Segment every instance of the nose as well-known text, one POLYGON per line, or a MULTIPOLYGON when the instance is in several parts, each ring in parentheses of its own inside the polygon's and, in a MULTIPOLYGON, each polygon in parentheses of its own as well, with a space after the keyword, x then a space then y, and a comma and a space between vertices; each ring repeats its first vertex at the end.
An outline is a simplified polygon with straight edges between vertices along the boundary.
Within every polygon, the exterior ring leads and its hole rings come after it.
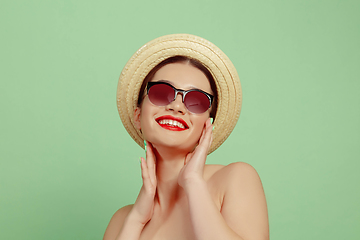
POLYGON ((186 108, 182 100, 182 96, 181 94, 177 94, 177 95, 174 101, 173 101, 167 105, 166 106, 166 110, 177 112, 182 113, 180 114, 185 114, 186 112, 186 108))

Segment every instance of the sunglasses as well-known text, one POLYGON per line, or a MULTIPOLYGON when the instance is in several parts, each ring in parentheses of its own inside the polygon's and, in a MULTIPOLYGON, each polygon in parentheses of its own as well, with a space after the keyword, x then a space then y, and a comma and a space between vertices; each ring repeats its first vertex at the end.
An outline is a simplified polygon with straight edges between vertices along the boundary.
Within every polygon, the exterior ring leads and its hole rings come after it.
POLYGON ((170 84, 162 81, 156 82, 147 82, 147 94, 150 100, 154 105, 161 106, 165 106, 169 104, 175 100, 178 93, 182 93, 182 101, 187 109, 192 113, 199 114, 206 112, 210 108, 213 101, 214 96, 206 92, 196 89, 185 90, 177 89, 170 84))

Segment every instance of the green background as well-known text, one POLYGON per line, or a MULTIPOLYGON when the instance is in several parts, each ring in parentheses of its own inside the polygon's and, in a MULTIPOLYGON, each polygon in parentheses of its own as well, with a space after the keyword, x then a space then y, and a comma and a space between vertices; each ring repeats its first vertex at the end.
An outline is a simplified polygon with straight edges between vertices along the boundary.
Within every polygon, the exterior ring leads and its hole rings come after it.
POLYGON ((271 239, 281 240, 326 239, 360 239, 360 162, 360 2, 347 0, 263 1, 193 1, 122 1, 118 0, 90 1, 20 1, 0 0, 0 45, 0 104, 1 110, 0 139, 0 239, 101 239, 112 214, 120 207, 134 202, 141 185, 139 157, 144 155, 122 126, 116 107, 116 91, 118 78, 125 63, 137 49, 150 40, 170 33, 190 33, 206 38, 221 48, 230 58, 238 70, 243 90, 243 107, 238 124, 229 138, 220 148, 208 157, 208 163, 228 164, 235 161, 243 161, 252 164, 261 176, 268 202, 271 239))

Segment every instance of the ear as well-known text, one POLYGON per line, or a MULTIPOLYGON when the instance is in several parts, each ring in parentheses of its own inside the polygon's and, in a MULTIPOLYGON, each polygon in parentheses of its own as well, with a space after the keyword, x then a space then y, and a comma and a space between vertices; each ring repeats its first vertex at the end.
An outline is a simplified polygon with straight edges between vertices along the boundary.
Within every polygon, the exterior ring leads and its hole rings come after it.
POLYGON ((134 122, 137 129, 140 130, 141 128, 141 120, 140 122, 141 109, 138 107, 137 107, 134 112, 134 122))

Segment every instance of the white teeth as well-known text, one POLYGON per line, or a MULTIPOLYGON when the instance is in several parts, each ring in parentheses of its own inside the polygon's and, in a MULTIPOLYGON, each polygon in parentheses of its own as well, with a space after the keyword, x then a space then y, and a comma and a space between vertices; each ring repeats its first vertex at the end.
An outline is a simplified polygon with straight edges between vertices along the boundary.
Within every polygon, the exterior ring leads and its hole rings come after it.
POLYGON ((167 125, 181 128, 185 129, 185 126, 181 123, 177 121, 168 119, 163 119, 159 121, 159 124, 167 125))

